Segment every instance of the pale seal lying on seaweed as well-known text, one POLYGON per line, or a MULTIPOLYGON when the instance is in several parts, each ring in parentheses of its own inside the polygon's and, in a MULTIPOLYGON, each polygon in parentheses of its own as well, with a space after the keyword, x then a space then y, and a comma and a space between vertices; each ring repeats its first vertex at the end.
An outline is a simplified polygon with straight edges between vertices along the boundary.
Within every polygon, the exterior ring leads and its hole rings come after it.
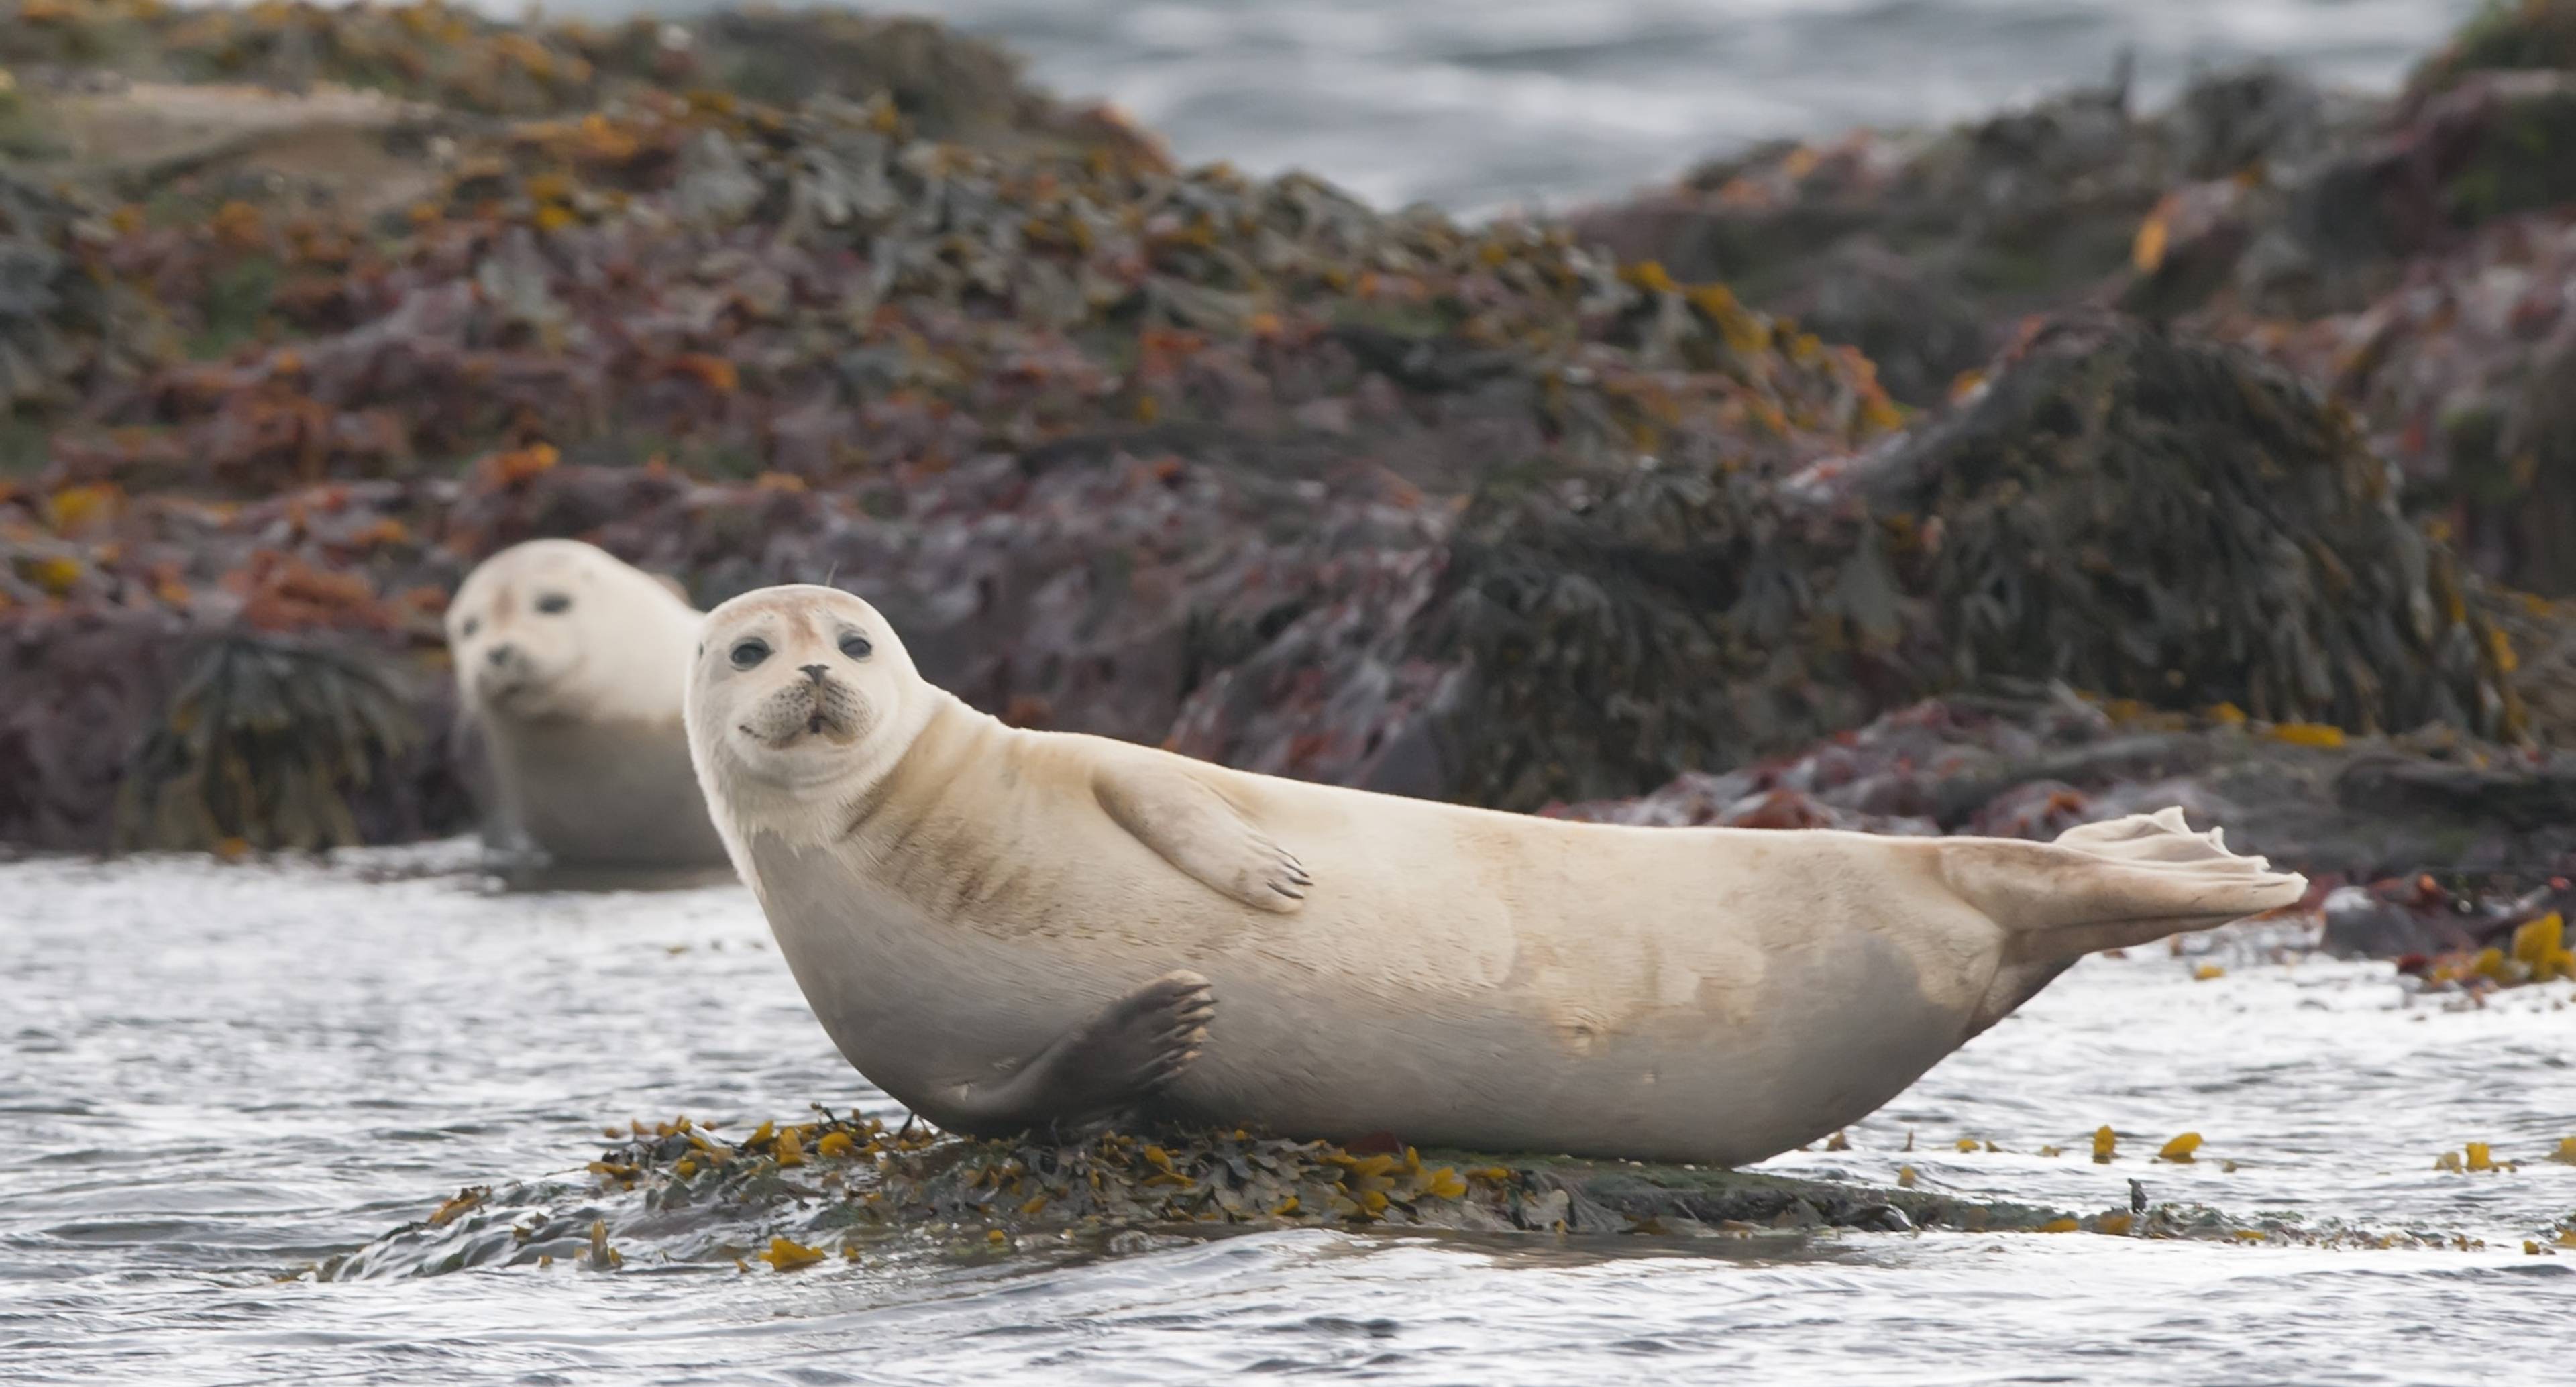
POLYGON ((1423 1144, 1737 1164, 1804 1144, 1870 1112, 2086 953, 2213 925, 2297 901, 2305 882, 2187 830, 2177 810, 2074 828, 2054 843, 1833 832, 1622 827, 1527 817, 1253 775, 1114 740, 1007 728, 923 680, 894 632, 870 604, 834 589, 796 585, 746 593, 710 614, 687 686, 691 754, 737 868, 759 898, 800 986, 843 1055, 889 1094, 940 1126, 977 1134, 1104 1117, 1139 1104, 1170 1118, 1343 1138, 1385 1130, 1423 1144))
POLYGON ((447 611, 446 626, 464 715, 485 749, 498 837, 512 848, 534 847, 556 866, 664 869, 721 867, 726 858, 692 774, 682 718, 683 680, 702 616, 668 585, 583 542, 546 538, 503 549, 469 574, 447 611))

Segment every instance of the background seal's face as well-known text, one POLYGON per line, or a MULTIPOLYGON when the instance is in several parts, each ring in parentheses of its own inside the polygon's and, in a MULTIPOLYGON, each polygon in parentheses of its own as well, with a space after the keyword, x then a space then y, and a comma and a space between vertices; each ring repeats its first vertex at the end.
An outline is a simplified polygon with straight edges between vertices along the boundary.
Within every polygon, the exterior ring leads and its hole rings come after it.
POLYGON ((616 621, 591 609, 600 597, 602 566, 581 553, 549 550, 503 554, 470 575, 446 615, 446 630, 460 688, 471 705, 522 719, 581 712, 576 680, 592 662, 592 645, 616 638, 616 621))
POLYGON ((696 658, 691 693, 693 733, 736 775, 781 788, 819 787, 853 773, 865 760, 869 737, 897 719, 912 675, 901 647, 876 610, 855 597, 825 588, 750 593, 711 614, 696 658))

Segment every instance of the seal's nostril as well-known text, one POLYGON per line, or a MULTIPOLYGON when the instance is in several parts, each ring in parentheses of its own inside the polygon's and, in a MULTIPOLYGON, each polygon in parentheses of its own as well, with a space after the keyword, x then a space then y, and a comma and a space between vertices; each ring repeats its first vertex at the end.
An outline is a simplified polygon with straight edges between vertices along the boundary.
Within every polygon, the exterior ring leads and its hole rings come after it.
POLYGON ((490 664, 496 667, 506 664, 515 653, 514 646, 508 643, 497 644, 489 650, 487 657, 490 664))
POLYGON ((828 671, 828 666, 818 663, 805 665, 800 667, 809 677, 813 681, 819 684, 823 681, 828 671))

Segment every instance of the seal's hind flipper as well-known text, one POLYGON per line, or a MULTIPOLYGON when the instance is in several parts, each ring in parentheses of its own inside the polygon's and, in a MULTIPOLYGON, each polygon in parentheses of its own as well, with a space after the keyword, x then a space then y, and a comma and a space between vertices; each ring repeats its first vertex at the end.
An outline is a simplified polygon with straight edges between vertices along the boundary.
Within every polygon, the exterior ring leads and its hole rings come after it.
POLYGON ((1212 787, 1177 765, 1123 758, 1093 771, 1092 784, 1097 801, 1117 824, 1181 871, 1241 903, 1274 913, 1298 911, 1314 881, 1296 857, 1273 841, 1212 787))
POLYGON ((1197 1058, 1215 1009, 1209 980, 1195 972, 1177 971, 1150 981, 1113 1001, 999 1080, 955 1086, 942 1094, 930 1115, 939 1126, 973 1136, 1002 1136, 1040 1127, 1077 1128, 1117 1117, 1153 1096, 1197 1058))
POLYGON ((2305 877, 2272 870, 2265 858, 2230 853, 2217 829, 2205 834, 2190 831, 2178 808, 2073 828, 2049 844, 1993 839, 1951 839, 1937 848, 1946 880, 1959 895, 2007 931, 2007 962, 2066 961, 2097 950, 2143 944, 2172 934, 2208 928, 2295 903, 2305 894, 2305 877))

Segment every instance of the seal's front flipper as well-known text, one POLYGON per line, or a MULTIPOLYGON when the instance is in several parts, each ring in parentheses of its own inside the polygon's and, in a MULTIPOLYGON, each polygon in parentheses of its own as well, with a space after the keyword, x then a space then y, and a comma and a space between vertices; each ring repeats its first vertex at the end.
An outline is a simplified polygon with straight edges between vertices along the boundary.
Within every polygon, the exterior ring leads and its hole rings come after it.
POLYGON ((1181 871, 1224 894, 1255 908, 1281 913, 1298 911, 1313 880, 1296 858, 1261 831, 1217 791, 1184 770, 1150 763, 1101 766, 1093 775, 1094 796, 1115 822, 1181 871))
POLYGON ((1215 1008, 1209 981, 1195 972, 1177 971, 1154 980, 1117 999, 1045 1047, 1007 1077, 950 1089, 940 1110, 928 1114, 941 1126, 970 1135, 999 1136, 1044 1126, 1075 1127, 1115 1117, 1155 1094, 1197 1058, 1215 1008))

